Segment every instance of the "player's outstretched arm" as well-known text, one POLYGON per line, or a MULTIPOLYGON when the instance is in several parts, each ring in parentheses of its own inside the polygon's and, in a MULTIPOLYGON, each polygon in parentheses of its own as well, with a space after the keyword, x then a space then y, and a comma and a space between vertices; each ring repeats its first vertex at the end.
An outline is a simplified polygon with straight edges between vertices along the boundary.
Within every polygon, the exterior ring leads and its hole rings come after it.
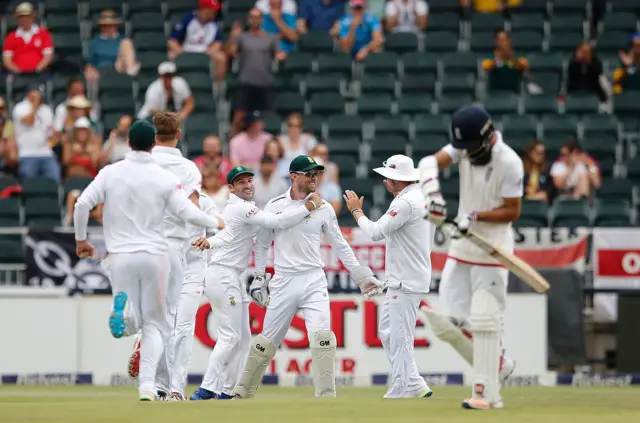
POLYGON ((179 188, 179 184, 176 183, 168 194, 167 201, 167 209, 182 219, 194 225, 206 228, 219 226, 219 222, 215 217, 208 215, 193 204, 189 199, 184 196, 183 190, 179 188))
POLYGON ((322 205, 322 199, 316 194, 312 194, 313 198, 311 198, 303 205, 294 209, 278 214, 269 211, 267 206, 264 211, 254 206, 247 207, 246 213, 242 217, 248 224, 271 229, 287 229, 295 226, 308 216, 310 212, 318 208, 322 205))
POLYGON ((367 217, 362 210, 362 198, 359 198, 355 192, 346 190, 344 197, 348 207, 359 227, 374 241, 383 240, 402 227, 410 218, 412 214, 412 210, 411 206, 407 201, 402 199, 394 200, 391 205, 386 214, 374 222, 367 217))
POLYGON ((233 241, 234 236, 234 232, 229 225, 216 234, 215 236, 205 239, 208 243, 210 249, 217 249, 233 241))

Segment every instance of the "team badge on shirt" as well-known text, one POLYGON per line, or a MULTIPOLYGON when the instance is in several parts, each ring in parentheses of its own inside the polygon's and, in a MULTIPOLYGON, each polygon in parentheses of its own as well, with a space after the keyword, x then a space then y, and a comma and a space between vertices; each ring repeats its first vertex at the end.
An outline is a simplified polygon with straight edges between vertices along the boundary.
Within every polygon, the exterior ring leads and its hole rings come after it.
POLYGON ((388 213, 391 217, 395 217, 397 214, 398 213, 394 210, 389 211, 388 213))
POLYGON ((231 296, 229 297, 230 305, 235 306, 236 304, 236 302, 234 296, 231 296))

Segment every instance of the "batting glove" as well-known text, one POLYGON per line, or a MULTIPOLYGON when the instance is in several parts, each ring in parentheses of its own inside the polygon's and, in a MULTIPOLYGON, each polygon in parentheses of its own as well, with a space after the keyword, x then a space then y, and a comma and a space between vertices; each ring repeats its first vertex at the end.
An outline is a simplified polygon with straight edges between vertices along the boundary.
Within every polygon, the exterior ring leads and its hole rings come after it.
POLYGON ((424 217, 426 218, 430 216, 439 218, 443 224, 447 214, 446 207, 446 203, 442 196, 440 192, 436 192, 426 196, 425 211, 424 217))
POLYGON ((457 226, 458 231, 464 236, 468 231, 472 225, 477 219, 477 212, 472 213, 467 215, 460 216, 455 219, 457 226))
POLYGON ((251 297, 255 303, 262 307, 266 307, 269 302, 269 298, 268 283, 271 277, 269 274, 260 274, 255 276, 250 286, 249 292, 251 297))

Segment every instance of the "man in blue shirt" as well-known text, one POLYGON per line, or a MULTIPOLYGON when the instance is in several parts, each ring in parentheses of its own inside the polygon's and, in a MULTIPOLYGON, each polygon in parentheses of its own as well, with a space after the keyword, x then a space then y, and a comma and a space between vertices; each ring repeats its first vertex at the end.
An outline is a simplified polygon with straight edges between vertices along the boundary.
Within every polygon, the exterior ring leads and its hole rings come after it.
POLYGON ((340 23, 340 43, 343 51, 352 55, 358 61, 362 61, 372 52, 380 52, 384 41, 381 24, 378 18, 372 14, 366 13, 365 8, 366 0, 350 0, 351 13, 344 17, 340 23))
POLYGON ((176 25, 171 33, 167 43, 168 51, 168 57, 173 61, 180 53, 198 53, 207 54, 214 61, 216 76, 216 80, 220 81, 225 78, 227 67, 227 59, 222 47, 222 31, 216 20, 221 6, 218 0, 199 0, 199 8, 186 14, 176 25))
POLYGON ((298 31, 305 34, 308 30, 315 31, 329 31, 332 36, 338 36, 340 25, 340 21, 345 15, 346 0, 304 0, 300 8, 298 23, 298 31))
POLYGON ((262 27, 265 32, 279 36, 280 40, 279 46, 281 51, 285 53, 289 53, 295 51, 295 44, 299 38, 296 29, 296 18, 293 14, 283 13, 282 7, 283 3, 282 0, 269 0, 269 13, 264 16, 263 25, 262 27))

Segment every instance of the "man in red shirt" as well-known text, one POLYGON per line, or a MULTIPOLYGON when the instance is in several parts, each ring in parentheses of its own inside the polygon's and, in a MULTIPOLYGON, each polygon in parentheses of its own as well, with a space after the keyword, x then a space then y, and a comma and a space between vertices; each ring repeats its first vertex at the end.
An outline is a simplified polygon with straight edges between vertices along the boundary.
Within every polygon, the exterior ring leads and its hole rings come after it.
POLYGON ((36 17, 36 13, 32 4, 27 2, 23 2, 18 5, 15 11, 15 17, 19 27, 14 31, 8 34, 4 42, 3 49, 3 63, 6 70, 12 73, 39 72, 45 71, 49 66, 53 58, 53 44, 51 36, 48 30, 34 23, 36 17))

